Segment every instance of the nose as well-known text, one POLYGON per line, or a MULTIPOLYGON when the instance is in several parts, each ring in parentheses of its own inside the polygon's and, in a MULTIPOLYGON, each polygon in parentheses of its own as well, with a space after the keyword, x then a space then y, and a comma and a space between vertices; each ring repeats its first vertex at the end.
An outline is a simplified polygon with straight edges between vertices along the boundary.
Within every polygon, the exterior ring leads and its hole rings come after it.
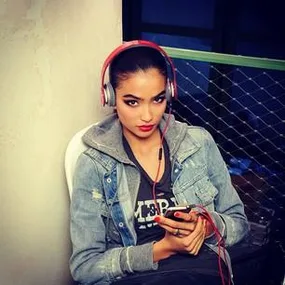
POLYGON ((141 118, 141 120, 145 122, 150 122, 153 118, 153 113, 150 106, 149 105, 145 105, 143 109, 142 107, 141 118))

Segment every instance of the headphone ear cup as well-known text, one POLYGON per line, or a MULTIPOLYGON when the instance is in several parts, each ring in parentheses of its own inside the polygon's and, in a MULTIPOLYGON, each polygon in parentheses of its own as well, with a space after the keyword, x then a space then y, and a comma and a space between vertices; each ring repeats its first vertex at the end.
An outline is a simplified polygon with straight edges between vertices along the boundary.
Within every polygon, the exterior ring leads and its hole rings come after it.
POLYGON ((166 89, 165 96, 167 101, 170 102, 171 102, 172 98, 173 96, 174 98, 174 92, 173 83, 168 79, 167 78, 166 89))
POLYGON ((115 92, 111 84, 109 82, 105 84, 104 87, 105 103, 107 106, 114 107, 116 104, 115 92))

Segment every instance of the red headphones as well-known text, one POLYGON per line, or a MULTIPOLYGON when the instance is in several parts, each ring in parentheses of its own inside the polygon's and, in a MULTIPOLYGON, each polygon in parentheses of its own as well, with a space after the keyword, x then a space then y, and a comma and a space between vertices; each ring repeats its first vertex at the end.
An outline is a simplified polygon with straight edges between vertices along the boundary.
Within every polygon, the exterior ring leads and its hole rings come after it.
POLYGON ((166 93, 165 95, 168 102, 170 102, 172 98, 177 99, 177 89, 175 71, 174 65, 172 61, 166 53, 161 47, 154 43, 149 41, 141 40, 135 40, 133 41, 125 42, 114 50, 106 59, 103 65, 101 73, 101 102, 103 106, 107 105, 108 106, 115 106, 116 102, 115 97, 115 91, 110 82, 105 83, 105 75, 106 71, 116 56, 117 56, 122 52, 128 49, 132 48, 141 47, 143 46, 152 48, 160 52, 165 60, 167 65, 169 65, 169 69, 171 74, 167 74, 166 93))

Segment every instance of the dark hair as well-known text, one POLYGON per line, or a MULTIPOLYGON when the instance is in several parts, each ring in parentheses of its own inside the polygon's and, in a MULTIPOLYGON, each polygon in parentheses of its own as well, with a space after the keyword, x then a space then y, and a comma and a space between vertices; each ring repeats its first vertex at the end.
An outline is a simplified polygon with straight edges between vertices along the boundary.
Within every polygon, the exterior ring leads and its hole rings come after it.
POLYGON ((134 73, 140 70, 144 71, 150 68, 156 68, 163 76, 167 76, 167 64, 165 59, 163 55, 159 51, 155 49, 150 47, 141 46, 139 47, 134 47, 126 50, 117 55, 111 63, 109 69, 109 80, 114 90, 119 86, 120 82, 128 78, 128 74, 134 73))

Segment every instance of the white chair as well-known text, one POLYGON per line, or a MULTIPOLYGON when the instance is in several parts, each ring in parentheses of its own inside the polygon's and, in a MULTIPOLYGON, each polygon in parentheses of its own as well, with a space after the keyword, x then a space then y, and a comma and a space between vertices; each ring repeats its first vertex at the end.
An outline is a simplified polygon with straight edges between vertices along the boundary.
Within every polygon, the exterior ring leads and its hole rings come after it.
POLYGON ((92 126, 96 124, 92 124, 77 132, 71 139, 68 144, 65 154, 65 172, 70 199, 71 199, 73 190, 73 177, 77 160, 80 154, 86 150, 87 149, 87 145, 82 141, 82 137, 87 130, 92 126))

